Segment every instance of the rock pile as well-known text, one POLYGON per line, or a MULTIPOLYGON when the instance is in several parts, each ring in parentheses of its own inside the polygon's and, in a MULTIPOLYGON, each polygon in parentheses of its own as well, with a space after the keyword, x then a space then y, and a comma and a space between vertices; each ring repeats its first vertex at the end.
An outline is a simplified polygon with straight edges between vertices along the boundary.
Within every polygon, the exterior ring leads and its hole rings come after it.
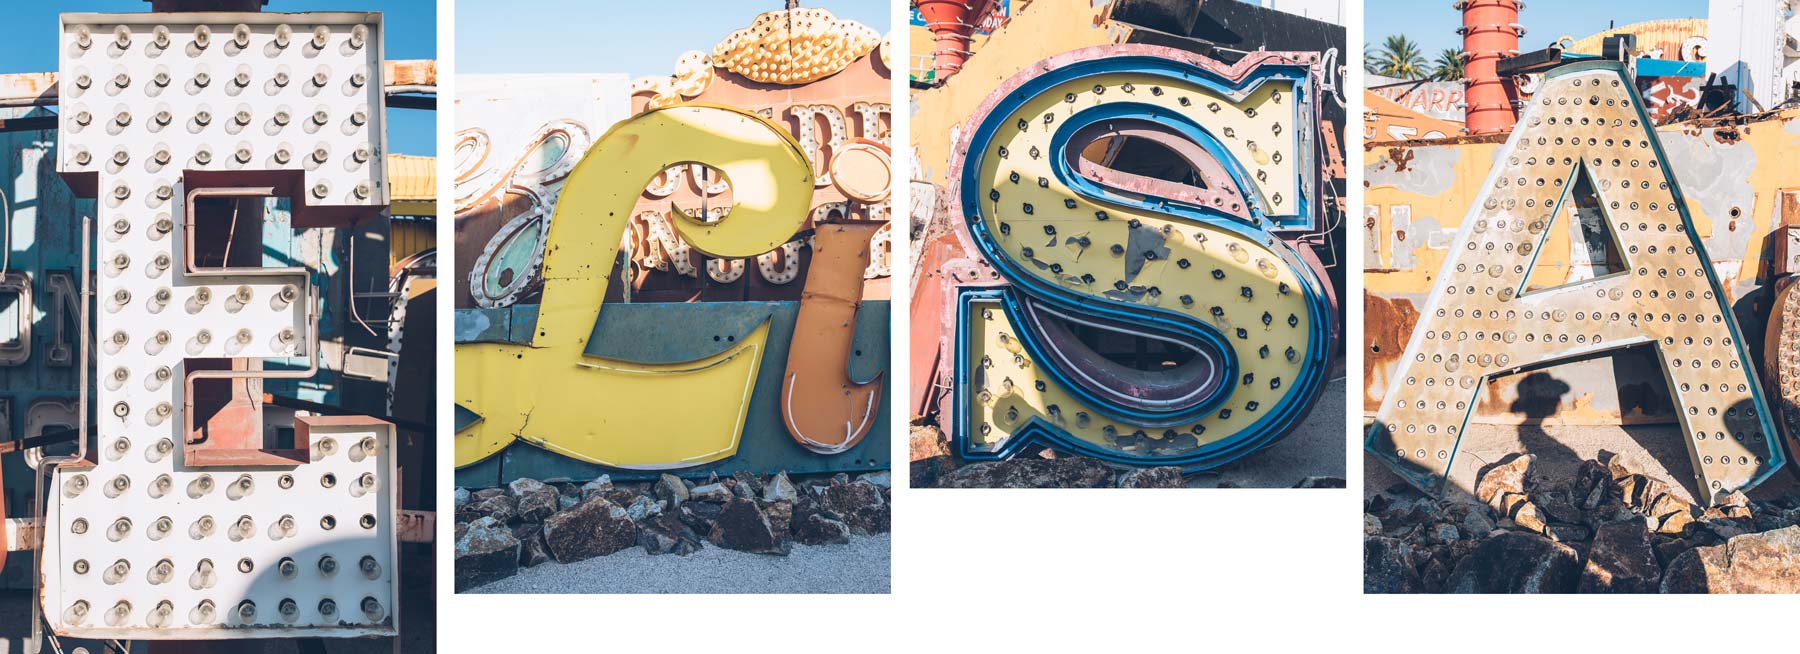
POLYGON ((890 521, 890 476, 883 471, 852 478, 845 474, 797 482, 783 472, 770 478, 742 472, 725 479, 714 477, 699 483, 666 474, 654 482, 616 484, 605 476, 585 484, 548 483, 519 478, 505 487, 455 491, 455 590, 459 592, 516 574, 517 570, 553 560, 567 564, 639 547, 649 554, 689 555, 707 545, 746 552, 785 556, 793 543, 816 545, 849 543, 850 536, 887 533, 890 521))
POLYGON ((1623 456, 1603 453, 1601 459, 1583 461, 1574 475, 1554 480, 1533 478, 1530 455, 1516 455, 1482 472, 1472 498, 1435 499, 1402 484, 1371 497, 1365 503, 1365 593, 1652 593, 1800 593, 1800 496, 1753 502, 1740 492, 1722 494, 1711 507, 1697 506, 1680 496, 1669 481, 1646 476, 1643 467, 1623 456))
MULTIPOLYGON (((913 425, 910 436, 912 487, 969 488, 1185 488, 1188 484, 1180 467, 1161 467, 1117 469, 1094 458, 1043 451, 1042 456, 1020 456, 1000 461, 964 462, 953 455, 947 439, 937 427, 929 425, 913 425)), ((1340 477, 1306 477, 1292 487, 1297 488, 1345 488, 1345 480, 1340 477)), ((1236 487, 1228 482, 1219 482, 1221 488, 1236 487)))

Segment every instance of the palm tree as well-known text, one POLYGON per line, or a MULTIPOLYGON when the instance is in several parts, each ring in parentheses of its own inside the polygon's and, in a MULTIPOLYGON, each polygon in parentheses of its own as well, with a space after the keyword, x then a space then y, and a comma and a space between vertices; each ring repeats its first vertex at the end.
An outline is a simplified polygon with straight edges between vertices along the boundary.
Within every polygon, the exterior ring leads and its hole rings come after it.
POLYGON ((1393 35, 1385 38, 1378 54, 1372 60, 1377 74, 1403 79, 1422 79, 1427 77, 1426 62, 1416 43, 1402 35, 1393 35))
POLYGON ((1437 81, 1453 82, 1461 80, 1463 76, 1463 62, 1460 51, 1456 49, 1442 49, 1433 62, 1431 78, 1437 81))

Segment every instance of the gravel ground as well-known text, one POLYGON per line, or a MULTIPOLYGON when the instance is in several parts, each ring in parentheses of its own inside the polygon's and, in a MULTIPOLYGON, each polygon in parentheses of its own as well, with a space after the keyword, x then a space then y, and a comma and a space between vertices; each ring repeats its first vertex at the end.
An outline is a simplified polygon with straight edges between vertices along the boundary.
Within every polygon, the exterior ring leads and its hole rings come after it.
POLYGON ((849 545, 795 546, 788 557, 743 553, 710 546, 685 558, 673 555, 649 555, 636 548, 567 565, 551 562, 528 568, 521 568, 517 575, 467 591, 471 593, 516 594, 525 593, 622 593, 727 594, 826 593, 889 594, 891 535, 884 534, 872 537, 853 537, 849 545))

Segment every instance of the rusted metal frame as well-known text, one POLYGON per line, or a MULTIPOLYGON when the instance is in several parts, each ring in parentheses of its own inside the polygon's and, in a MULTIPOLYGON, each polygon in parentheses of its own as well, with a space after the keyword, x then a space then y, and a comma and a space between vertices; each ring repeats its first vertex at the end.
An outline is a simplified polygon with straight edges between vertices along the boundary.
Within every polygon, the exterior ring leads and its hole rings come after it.
MULTIPOLYGON (((1327 120, 1321 120, 1319 124, 1320 132, 1319 142, 1323 150, 1323 159, 1321 167, 1330 179, 1347 179, 1347 167, 1335 124, 1327 120)), ((1324 184, 1329 188, 1332 184, 1324 184)))
MULTIPOLYGON (((944 211, 938 211, 927 226, 927 235, 921 240, 926 244, 919 255, 913 271, 913 299, 908 313, 913 329, 910 337, 910 409, 916 418, 942 413, 942 406, 948 402, 950 369, 954 364, 946 359, 952 351, 956 335, 954 315, 957 288, 976 285, 1004 285, 994 270, 976 261, 971 249, 965 246, 966 230, 947 229, 944 211)), ((951 422, 939 420, 940 427, 948 436, 951 422)))
MULTIPOLYGON (((537 190, 522 186, 509 186, 506 192, 517 193, 529 207, 502 224, 481 250, 468 274, 470 296, 478 306, 493 308, 512 305, 541 286, 540 274, 547 240, 552 209, 537 190), (530 251, 532 255, 529 263, 523 270, 515 271, 514 279, 504 287, 503 292, 497 297, 489 296, 485 283, 490 267, 503 246, 508 245, 513 237, 533 224, 538 224, 539 232, 530 251)), ((483 201, 494 195, 493 190, 484 193, 477 199, 483 201)), ((628 292, 632 286, 628 284, 623 288, 628 292)), ((628 239, 622 248, 631 245, 628 239)))
MULTIPOLYGON (((1080 130, 1070 138, 1065 157, 1073 168, 1084 177, 1128 191, 1214 208, 1245 220, 1251 219, 1249 205, 1230 182, 1231 178, 1223 166, 1200 146, 1180 136, 1165 126, 1147 121, 1122 120, 1116 122, 1096 123, 1080 130), (1122 143, 1123 138, 1136 138, 1159 144, 1173 152, 1193 169, 1205 186, 1201 187, 1125 172, 1087 160, 1080 154, 1092 142, 1108 136, 1120 139, 1108 144, 1122 143)), ((1109 146, 1109 155, 1115 155, 1109 146)))
MULTIPOLYGON (((1685 121, 1665 123, 1657 127, 1664 128, 1678 128, 1684 131, 1696 131, 1710 128, 1735 127, 1784 118, 1782 114, 1792 114, 1792 109, 1778 109, 1757 113, 1699 117, 1685 121)), ((1395 141, 1365 141, 1364 146, 1365 152, 1380 148, 1412 148, 1434 146, 1477 144, 1503 144, 1510 138, 1510 131, 1494 134, 1472 135, 1432 139, 1414 139, 1395 141)))
MULTIPOLYGON (((205 197, 226 197, 235 199, 277 197, 273 187, 201 187, 189 190, 186 195, 183 220, 184 244, 184 274, 192 278, 300 278, 303 284, 304 322, 307 327, 303 351, 307 365, 300 369, 281 371, 253 370, 212 370, 190 371, 185 375, 183 400, 184 432, 190 436, 194 430, 196 382, 203 379, 247 380, 254 379, 309 379, 319 372, 317 350, 321 317, 317 306, 319 302, 318 291, 305 267, 200 267, 196 261, 196 208, 198 200, 205 197)), ((250 451, 242 450, 210 451, 184 439, 185 458, 189 465, 291 465, 307 461, 307 448, 250 451)), ((296 436, 296 444, 307 442, 296 436)))
POLYGON ((4 560, 7 551, 32 551, 38 549, 42 545, 41 523, 35 518, 8 518, 3 521, 4 525, 0 527, 0 541, 3 541, 5 551, 0 551, 0 560, 4 560))
MULTIPOLYGON (((929 326, 936 334, 937 351, 934 363, 935 375, 929 381, 930 386, 924 399, 939 416, 954 415, 952 408, 955 370, 959 364, 953 358, 956 342, 961 336, 957 327, 957 304, 962 290, 976 288, 1005 288, 1011 285, 1002 279, 999 272, 974 256, 944 261, 945 281, 938 286, 934 299, 939 306, 936 310, 937 322, 929 326)), ((957 421, 940 419, 939 424, 947 437, 954 438, 957 421)))

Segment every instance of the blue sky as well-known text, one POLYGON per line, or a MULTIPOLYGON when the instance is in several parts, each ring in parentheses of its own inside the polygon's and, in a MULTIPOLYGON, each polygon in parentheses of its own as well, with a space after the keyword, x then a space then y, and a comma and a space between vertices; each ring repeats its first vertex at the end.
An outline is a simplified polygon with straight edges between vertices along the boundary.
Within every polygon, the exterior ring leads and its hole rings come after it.
MULTIPOLYGON (((150 5, 143 0, 34 0, 8 2, 4 19, 0 22, 0 73, 49 72, 57 68, 56 38, 59 12, 139 13, 148 11, 150 5)), ((374 11, 384 13, 386 57, 390 59, 436 59, 436 0, 272 0, 264 11, 279 12, 331 11, 374 11)), ((436 136, 435 131, 436 111, 390 109, 389 114, 389 147, 397 154, 431 155, 435 153, 436 136)))
MULTIPOLYGON (((1537 0, 1528 3, 1519 20, 1528 30, 1521 42, 1521 51, 1531 51, 1546 47, 1554 40, 1565 35, 1579 39, 1604 30, 1614 24, 1621 26, 1646 20, 1670 18, 1706 18, 1707 0, 1630 0, 1626 2, 1603 2, 1556 0, 1537 0)), ((1428 61, 1443 48, 1460 48, 1461 38, 1454 32, 1461 23, 1460 13, 1451 7, 1451 0, 1365 0, 1365 38, 1375 49, 1387 35, 1402 34, 1419 44, 1428 61)))
MULTIPOLYGON (((633 77, 672 74, 678 56, 687 50, 706 50, 734 30, 746 27, 757 14, 785 7, 783 0, 722 0, 700 1, 642 0, 616 1, 576 0, 531 0, 527 11, 522 0, 457 0, 456 5, 456 61, 457 73, 627 73, 633 77)), ((827 8, 840 18, 853 19, 885 35, 890 29, 890 0, 804 0, 803 6, 827 8)))

